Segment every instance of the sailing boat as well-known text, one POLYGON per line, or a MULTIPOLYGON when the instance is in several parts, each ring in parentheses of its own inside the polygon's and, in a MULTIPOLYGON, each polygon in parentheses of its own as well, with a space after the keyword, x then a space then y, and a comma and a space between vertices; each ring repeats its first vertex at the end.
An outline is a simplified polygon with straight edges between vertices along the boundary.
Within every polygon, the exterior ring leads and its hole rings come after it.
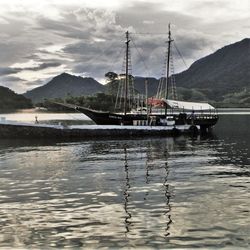
POLYGON ((173 41, 171 37, 170 25, 169 24, 168 42, 167 64, 166 73, 166 83, 165 88, 161 88, 161 93, 164 93, 164 97, 158 98, 151 98, 146 97, 146 109, 142 112, 137 112, 134 110, 129 110, 128 103, 128 88, 131 75, 129 75, 129 48, 130 42, 128 30, 126 33, 125 74, 124 79, 125 77, 124 95, 123 97, 124 101, 123 112, 119 113, 106 111, 99 111, 84 107, 68 104, 57 103, 67 107, 72 108, 84 114, 94 121, 98 125, 136 125, 165 126, 175 126, 188 124, 192 126, 200 125, 200 129, 205 131, 216 124, 218 120, 218 116, 214 107, 207 103, 201 103, 187 102, 167 99, 169 95, 170 75, 169 67, 170 63, 171 44, 173 41), (161 105, 161 111, 152 111, 152 107, 161 105))

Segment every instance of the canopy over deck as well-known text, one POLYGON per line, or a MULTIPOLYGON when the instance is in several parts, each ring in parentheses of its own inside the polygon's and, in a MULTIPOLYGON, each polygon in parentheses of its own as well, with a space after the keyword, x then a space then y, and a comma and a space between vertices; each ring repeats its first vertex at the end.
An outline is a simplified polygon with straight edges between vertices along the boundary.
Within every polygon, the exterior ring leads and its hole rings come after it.
POLYGON ((173 100, 163 99, 161 100, 166 103, 168 107, 172 108, 173 109, 189 110, 192 111, 214 111, 215 109, 214 107, 207 103, 203 103, 189 102, 173 100))

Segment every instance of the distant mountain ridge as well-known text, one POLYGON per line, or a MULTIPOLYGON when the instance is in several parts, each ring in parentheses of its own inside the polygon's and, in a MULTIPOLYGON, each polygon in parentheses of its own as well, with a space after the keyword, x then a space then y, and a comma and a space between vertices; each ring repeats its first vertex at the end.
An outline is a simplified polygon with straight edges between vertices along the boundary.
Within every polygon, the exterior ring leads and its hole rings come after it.
POLYGON ((31 99, 34 103, 38 102, 42 102, 44 99, 63 98, 67 97, 69 95, 73 96, 90 95, 100 92, 104 92, 105 87, 94 79, 90 77, 85 77, 85 78, 78 76, 71 75, 67 73, 62 73, 54 78, 46 84, 42 86, 26 92, 24 96, 31 99))
POLYGON ((228 45, 205 57, 198 60, 191 65, 187 70, 180 73, 175 76, 176 78, 177 86, 182 87, 189 88, 193 88, 206 90, 210 90, 211 94, 209 97, 218 100, 223 99, 225 95, 243 91, 246 88, 250 87, 250 38, 246 38, 241 41, 228 45))
MULTIPOLYGON (((198 60, 191 65, 187 70, 175 75, 179 99, 185 100, 202 101, 206 101, 229 104, 231 103, 249 105, 250 106, 250 77, 250 39, 246 38, 241 41, 226 46, 209 55, 198 60)), ((107 92, 108 85, 103 85, 92 78, 83 78, 64 73, 57 76, 45 85, 32 90, 24 94, 26 97, 30 98, 35 102, 42 101, 46 98, 49 99, 59 97, 63 98, 69 95, 75 96, 86 95, 92 95, 101 92, 107 92)), ((151 96, 156 94, 159 80, 150 76, 148 87, 148 94, 151 96)), ((135 77, 135 88, 140 93, 145 93, 145 77, 135 77)))
POLYGON ((0 110, 9 110, 32 108, 32 104, 31 100, 28 99, 23 96, 24 95, 17 94, 13 91, 6 87, 0 86, 0 110))
POLYGON ((135 89, 140 93, 145 95, 146 93, 146 89, 145 82, 146 78, 148 82, 147 84, 148 92, 148 97, 150 97, 156 95, 159 82, 159 79, 152 77, 144 77, 136 76, 134 79, 134 81, 135 89))

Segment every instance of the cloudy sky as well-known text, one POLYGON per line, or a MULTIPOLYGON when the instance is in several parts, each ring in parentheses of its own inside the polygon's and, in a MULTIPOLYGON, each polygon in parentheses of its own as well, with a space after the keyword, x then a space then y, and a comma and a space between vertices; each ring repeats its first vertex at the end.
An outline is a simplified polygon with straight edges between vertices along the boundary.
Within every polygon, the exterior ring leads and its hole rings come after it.
MULTIPOLYGON (((111 0, 5 0, 0 0, 0 85, 6 86, 17 92, 21 93, 46 83, 53 77, 61 73, 66 72, 77 75, 93 77, 104 83, 104 74, 109 71, 121 72, 123 59, 125 35, 126 29, 131 32, 132 71, 134 75, 161 77, 162 73, 167 36, 167 28, 169 21, 172 26, 172 34, 176 45, 182 55, 187 66, 189 66, 196 60, 211 53, 224 46, 250 36, 250 0, 244 0, 111 0)), ((187 68, 182 60, 174 50, 175 73, 187 68)))

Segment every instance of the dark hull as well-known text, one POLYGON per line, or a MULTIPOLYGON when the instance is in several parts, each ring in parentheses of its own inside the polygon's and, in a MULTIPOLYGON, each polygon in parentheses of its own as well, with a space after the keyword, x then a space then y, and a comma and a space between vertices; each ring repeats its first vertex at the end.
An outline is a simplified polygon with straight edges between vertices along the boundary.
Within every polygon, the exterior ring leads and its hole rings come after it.
POLYGON ((122 125, 120 124, 127 125, 133 125, 133 121, 136 120, 147 120, 147 116, 143 114, 142 115, 138 114, 125 114, 127 115, 117 113, 107 112, 92 110, 87 108, 81 107, 76 107, 76 111, 77 110, 81 112, 87 116, 92 120, 98 125, 122 125))
MULTIPOLYGON (((98 111, 82 107, 76 107, 76 110, 80 111, 91 119, 98 125, 133 125, 135 120, 136 121, 147 121, 147 115, 145 114, 125 114, 127 115, 117 113, 98 111)), ((197 125, 201 126, 201 129, 206 129, 213 126, 217 123, 218 119, 218 116, 214 114, 205 114, 207 115, 202 115, 189 117, 181 115, 171 115, 175 121, 175 125, 185 125, 183 124, 197 125)), ((159 121, 164 118, 165 120, 166 116, 162 114, 158 114, 156 115, 152 115, 149 117, 153 117, 156 119, 156 123, 153 125, 159 125, 157 126, 164 125, 159 121)))
MULTIPOLYGON (((86 115, 98 125, 134 125, 134 123, 139 121, 138 125, 143 123, 143 121, 145 125, 147 120, 153 120, 155 121, 149 124, 155 126, 167 125, 160 122, 166 118, 166 116, 162 114, 157 114, 151 115, 150 113, 149 117, 145 114, 135 114, 131 113, 124 115, 125 114, 116 113, 101 111, 94 110, 87 108, 70 104, 60 103, 57 102, 56 104, 68 107, 69 108, 74 109, 86 115)), ((193 125, 199 125, 202 130, 206 130, 216 124, 218 120, 218 116, 215 114, 201 114, 193 116, 187 116, 184 112, 179 114, 173 114, 175 115, 170 114, 171 119, 175 121, 175 125, 186 125, 184 124, 193 125)))

